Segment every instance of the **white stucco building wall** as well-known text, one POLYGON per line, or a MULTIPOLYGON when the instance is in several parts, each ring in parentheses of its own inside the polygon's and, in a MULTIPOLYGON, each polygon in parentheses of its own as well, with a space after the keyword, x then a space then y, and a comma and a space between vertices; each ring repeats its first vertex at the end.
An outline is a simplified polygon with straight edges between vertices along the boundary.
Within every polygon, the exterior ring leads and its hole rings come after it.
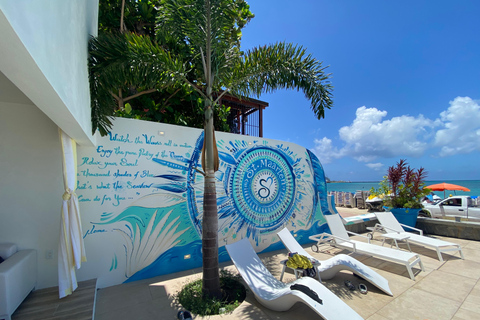
POLYGON ((74 1, 56 0, 37 1, 33 0, 0 0, 0 78, 0 173, 0 242, 14 242, 21 249, 36 249, 38 254, 38 289, 57 285, 57 257, 63 187, 61 150, 58 132, 58 126, 82 146, 93 146, 96 140, 91 134, 89 82, 88 84, 87 49, 88 39, 97 33, 98 0, 78 0, 74 1), (53 254, 51 258, 47 257, 48 252, 53 254))
POLYGON ((67 1, 59 0, 36 1, 32 0, 0 0, 0 28, 2 35, 0 42, 0 71, 25 94, 28 98, 54 122, 81 145, 94 142, 91 135, 90 104, 87 59, 88 55, 87 46, 90 35, 97 35, 98 15, 98 0, 67 1))
POLYGON ((2 204, 0 210, 0 242, 13 242, 21 249, 37 249, 37 267, 38 289, 57 285, 57 252, 60 222, 60 208, 63 189, 61 153, 57 126, 33 104, 23 103, 0 102, 0 136, 2 141, 0 145, 0 164, 2 168, 0 172, 0 200, 2 204), (48 260, 46 254, 49 250, 53 253, 52 258, 48 260))

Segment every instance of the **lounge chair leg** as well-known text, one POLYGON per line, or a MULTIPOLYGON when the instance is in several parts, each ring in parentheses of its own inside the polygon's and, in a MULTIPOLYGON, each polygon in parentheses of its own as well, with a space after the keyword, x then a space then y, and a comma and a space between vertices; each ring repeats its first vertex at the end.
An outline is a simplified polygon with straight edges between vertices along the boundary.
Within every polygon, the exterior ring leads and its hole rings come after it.
POLYGON ((411 279, 415 281, 415 278, 413 274, 412 267, 418 263, 420 265, 421 271, 425 271, 423 264, 423 263, 418 255, 417 256, 416 260, 411 263, 408 262, 405 264, 407 268, 407 270, 409 274, 411 279))
POLYGON ((407 270, 411 279, 411 280, 415 281, 415 277, 414 276, 411 268, 409 264, 406 265, 407 269, 407 270))
POLYGON ((438 257, 440 262, 443 262, 444 261, 441 253, 439 248, 437 246, 437 251, 436 249, 438 257))
POLYGON ((286 264, 283 264, 282 273, 281 271, 280 281, 284 280, 283 279, 284 273, 286 269, 286 264))
MULTIPOLYGON (((393 240, 395 243, 397 249, 400 250, 399 245, 398 247, 398 243, 396 239, 393 239, 393 240)), ((393 246, 393 242, 392 241, 391 248, 393 246)))
POLYGON ((462 251, 460 247, 457 248, 459 248, 459 252, 461 256, 462 260, 464 260, 464 256, 462 251))
POLYGON ((299 271, 296 269, 294 269, 294 272, 296 279, 299 279, 300 277, 299 271))
POLYGON ((405 240, 408 248, 411 253, 412 251, 410 247, 408 239, 405 240))
POLYGON ((320 283, 322 283, 321 277, 320 274, 318 266, 316 269, 317 273, 317 276, 320 283))

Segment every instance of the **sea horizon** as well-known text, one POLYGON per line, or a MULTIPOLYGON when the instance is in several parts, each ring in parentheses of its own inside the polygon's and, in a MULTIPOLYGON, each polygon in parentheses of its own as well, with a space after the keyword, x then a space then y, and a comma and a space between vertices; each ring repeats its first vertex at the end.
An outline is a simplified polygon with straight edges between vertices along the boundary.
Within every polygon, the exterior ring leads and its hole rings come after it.
MULTIPOLYGON (((327 183, 378 183, 382 180, 375 180, 357 181, 350 181, 338 180, 334 180, 332 181, 327 181, 327 183)), ((480 181, 480 180, 476 179, 459 179, 455 180, 426 180, 426 182, 440 182, 459 181, 480 181)))
MULTIPOLYGON (((357 191, 369 191, 373 186, 376 190, 379 186, 380 181, 334 181, 330 182, 327 182, 327 192, 334 191, 339 191, 355 193, 357 191)), ((470 189, 470 192, 457 191, 449 190, 445 191, 445 197, 448 197, 450 194, 457 195, 480 196, 480 180, 428 180, 425 182, 427 186, 433 184, 444 182, 459 185, 470 189)), ((444 196, 444 191, 434 191, 434 193, 443 198, 444 196)))

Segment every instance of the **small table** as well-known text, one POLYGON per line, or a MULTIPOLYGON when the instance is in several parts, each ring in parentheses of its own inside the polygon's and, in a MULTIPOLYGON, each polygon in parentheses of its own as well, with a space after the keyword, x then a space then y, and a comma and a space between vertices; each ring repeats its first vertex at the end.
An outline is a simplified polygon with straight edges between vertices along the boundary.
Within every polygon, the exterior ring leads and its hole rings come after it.
POLYGON ((411 249, 408 241, 409 237, 408 235, 395 233, 387 233, 383 234, 380 234, 381 237, 383 237, 382 247, 384 244, 386 239, 388 239, 392 240, 391 245, 392 248, 394 242, 398 250, 399 249, 400 249, 398 245, 397 240, 400 241, 405 241, 407 245, 410 252, 411 252, 411 249))
MULTIPOLYGON (((295 275, 296 279, 300 278, 303 274, 304 269, 300 268, 292 268, 287 266, 287 264, 288 258, 287 260, 283 260, 280 262, 283 266, 280 278, 280 281, 284 280, 283 279, 284 273, 287 267, 293 270, 295 275)), ((318 261, 316 261, 312 262, 311 260, 313 267, 314 268, 315 268, 317 275, 319 281, 321 282, 320 272, 318 267, 322 264, 318 261)))

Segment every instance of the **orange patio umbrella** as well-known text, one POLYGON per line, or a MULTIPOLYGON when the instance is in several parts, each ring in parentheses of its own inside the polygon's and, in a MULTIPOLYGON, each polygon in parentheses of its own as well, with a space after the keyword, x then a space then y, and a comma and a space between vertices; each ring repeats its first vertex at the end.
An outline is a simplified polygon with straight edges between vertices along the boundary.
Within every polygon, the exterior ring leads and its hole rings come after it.
POLYGON ((424 187, 430 189, 433 191, 444 191, 444 199, 445 197, 445 190, 454 190, 465 191, 469 192, 471 190, 465 187, 453 184, 443 182, 443 183, 434 184, 429 186, 424 187))

